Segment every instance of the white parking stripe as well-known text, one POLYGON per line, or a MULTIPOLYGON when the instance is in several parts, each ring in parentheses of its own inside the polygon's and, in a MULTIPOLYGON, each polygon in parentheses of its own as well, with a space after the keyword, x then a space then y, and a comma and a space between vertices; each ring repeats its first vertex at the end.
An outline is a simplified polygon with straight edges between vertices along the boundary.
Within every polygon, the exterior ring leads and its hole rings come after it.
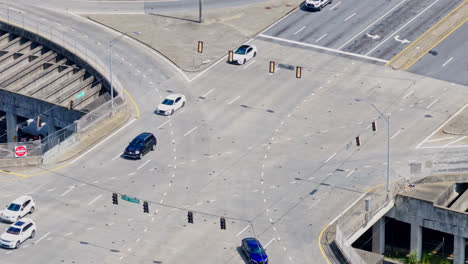
POLYGON ((120 157, 123 153, 124 152, 120 153, 111 160, 114 160, 120 157))
POLYGON ((393 38, 393 36, 403 29, 412 22, 425 12, 434 5, 441 0, 435 0, 433 3, 423 10, 409 21, 385 39, 372 49, 366 54, 368 56, 374 51, 391 38, 393 38))
POLYGON ((331 7, 330 10, 332 10, 338 7, 342 2, 338 2, 338 3, 331 7))
POLYGON ((184 134, 184 137, 188 135, 198 128, 197 126, 193 128, 189 131, 184 134))
POLYGON ((325 34, 321 36, 321 37, 316 40, 315 39, 315 43, 319 42, 320 40, 327 36, 327 33, 325 33, 325 34))
POLYGON ((351 172, 350 170, 350 172, 347 176, 346 174, 346 178, 347 178, 355 172, 353 169, 351 172))
POLYGON ((443 146, 448 146, 456 143, 465 139, 467 136, 463 136, 454 141, 450 142, 443 146))
POLYGON ((345 22, 352 18, 352 17, 356 15, 356 13, 354 13, 348 17, 344 20, 345 22))
POLYGON ((452 57, 450 58, 441 66, 444 67, 449 63, 450 63, 450 61, 454 58, 452 57))
POLYGON ((143 164, 136 169, 139 170, 143 167, 152 160, 149 160, 147 161, 143 164))
POLYGON ((324 163, 326 163, 332 159, 337 153, 335 153, 327 159, 324 163))
POLYGON ((412 90, 406 94, 403 98, 404 99, 405 99, 415 91, 413 90, 412 90))
POLYGON ((167 121, 160 125, 158 128, 159 129, 165 125, 169 122, 171 121, 169 120, 167 120, 167 121))
POLYGON ((88 203, 88 206, 92 204, 100 198, 103 194, 102 194, 98 196, 88 203))
POLYGON ((390 139, 392 139, 396 137, 401 131, 402 130, 398 130, 390 139))
POLYGON ((69 189, 68 190, 61 194, 61 197, 65 196, 65 195, 75 188, 77 186, 70 186, 68 187, 69 189))
POLYGON ((36 241, 35 240, 34 244, 38 244, 39 242, 50 234, 50 232, 49 232, 43 236, 36 241))
POLYGON ((244 65, 244 69, 246 69, 251 65, 257 61, 255 60, 252 61, 248 64, 245 66, 244 65))
POLYGON ((432 142, 441 141, 451 139, 455 137, 451 136, 448 136, 450 137, 446 137, 437 139, 430 140, 426 140, 427 143, 432 142))
POLYGON ((425 108, 428 109, 440 99, 437 99, 435 100, 430 104, 425 108))

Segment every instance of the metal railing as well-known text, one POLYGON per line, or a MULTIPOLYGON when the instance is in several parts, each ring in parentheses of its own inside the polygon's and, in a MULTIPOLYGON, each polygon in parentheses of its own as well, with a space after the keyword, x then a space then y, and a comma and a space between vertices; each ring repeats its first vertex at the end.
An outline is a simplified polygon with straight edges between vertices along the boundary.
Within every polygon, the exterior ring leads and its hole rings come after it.
MULTIPOLYGON (((6 143, 0 143, 0 159, 9 159, 25 157, 38 157, 42 155, 41 141, 39 140, 35 140, 37 141, 20 142, 6 143), (20 156, 15 156, 15 151, 16 149, 24 151, 24 152, 24 155, 20 156), (16 147, 24 147, 24 149, 19 149, 16 147)), ((20 153, 23 153, 23 152, 19 152, 17 153, 21 155, 20 153)))

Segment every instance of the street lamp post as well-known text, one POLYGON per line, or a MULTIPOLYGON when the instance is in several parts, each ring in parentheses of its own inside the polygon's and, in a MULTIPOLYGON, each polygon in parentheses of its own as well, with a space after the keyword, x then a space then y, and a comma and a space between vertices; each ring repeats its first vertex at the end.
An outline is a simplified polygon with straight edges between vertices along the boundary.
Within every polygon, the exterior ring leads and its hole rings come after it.
POLYGON ((386 189, 388 193, 390 190, 390 115, 385 116, 383 112, 382 112, 373 104, 371 104, 374 108, 381 116, 386 122, 387 124, 387 170, 386 189))
POLYGON ((122 37, 126 35, 124 34, 121 35, 109 41, 110 59, 109 65, 110 71, 110 84, 111 102, 111 106, 112 112, 113 114, 114 104, 114 95, 113 82, 112 63, 112 48, 114 44, 122 38, 122 37))

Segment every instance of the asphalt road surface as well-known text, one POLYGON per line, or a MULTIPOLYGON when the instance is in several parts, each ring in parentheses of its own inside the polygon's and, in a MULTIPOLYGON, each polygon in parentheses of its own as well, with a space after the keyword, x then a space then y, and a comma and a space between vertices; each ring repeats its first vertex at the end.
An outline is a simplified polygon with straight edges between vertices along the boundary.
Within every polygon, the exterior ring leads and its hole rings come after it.
MULTIPOLYGON (((222 61, 189 83, 172 67, 152 52, 125 37, 114 46, 114 76, 132 96, 141 114, 87 152, 61 167, 41 166, 20 171, 15 175, 0 173, 0 198, 5 204, 25 192, 36 199, 37 209, 31 216, 39 226, 36 237, 26 242, 17 250, 0 250, 4 263, 192 263, 247 263, 239 250, 241 238, 256 235, 266 248, 271 263, 325 263, 317 243, 318 236, 325 226, 366 190, 385 181, 386 161, 386 125, 372 105, 390 115, 391 165, 392 180, 409 176, 409 164, 467 158, 462 151, 450 149, 415 149, 418 143, 466 103, 467 90, 462 86, 406 72, 399 72, 374 64, 319 52, 313 47, 299 47, 283 41, 279 44, 259 38, 253 40, 259 51, 257 57, 244 65, 232 65, 222 61), (139 160, 125 160, 120 155, 132 137, 143 131, 153 132, 159 140, 156 149, 139 160), (164 97, 173 92, 186 94, 187 105, 170 117, 154 115, 155 108, 164 97), (142 205, 119 200, 119 205, 112 205, 111 196, 113 192, 149 201, 150 214, 144 214, 142 205), (273 75, 267 72, 270 60, 276 61, 279 66, 273 75), (296 80, 293 68, 298 65, 303 67, 303 77, 296 80), (227 230, 219 230, 219 219, 222 215, 227 218, 227 230), (194 224, 187 224, 187 210, 194 211, 194 224), (379 131, 373 133, 369 127, 373 120, 378 120, 379 131), (363 144, 360 148, 354 144, 355 136, 361 136, 363 144)), ((119 35, 75 16, 23 6, 17 7, 28 13, 29 24, 41 17, 60 32, 70 32, 73 27, 78 44, 87 46, 103 62, 109 61, 107 43, 119 35)), ((438 168, 434 166, 423 166, 426 174, 438 168)))

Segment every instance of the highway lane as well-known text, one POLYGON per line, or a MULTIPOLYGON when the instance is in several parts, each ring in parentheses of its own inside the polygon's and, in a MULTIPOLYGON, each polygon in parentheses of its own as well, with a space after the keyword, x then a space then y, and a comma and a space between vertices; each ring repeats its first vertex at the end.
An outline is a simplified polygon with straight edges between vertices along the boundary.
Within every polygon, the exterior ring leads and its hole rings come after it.
POLYGON ((462 2, 463 1, 449 1, 445 0, 433 1, 428 0, 420 1, 403 0, 399 1, 363 1, 359 2, 343 1, 336 1, 319 12, 312 12, 303 8, 296 11, 265 33, 267 35, 287 40, 316 45, 330 49, 373 57, 388 61, 399 52, 462 2))
POLYGON ((417 62, 408 69, 410 72, 427 75, 431 77, 465 85, 468 85, 467 68, 468 55, 466 51, 466 47, 468 44, 468 23, 465 23, 461 26, 449 36, 425 55, 417 62))

